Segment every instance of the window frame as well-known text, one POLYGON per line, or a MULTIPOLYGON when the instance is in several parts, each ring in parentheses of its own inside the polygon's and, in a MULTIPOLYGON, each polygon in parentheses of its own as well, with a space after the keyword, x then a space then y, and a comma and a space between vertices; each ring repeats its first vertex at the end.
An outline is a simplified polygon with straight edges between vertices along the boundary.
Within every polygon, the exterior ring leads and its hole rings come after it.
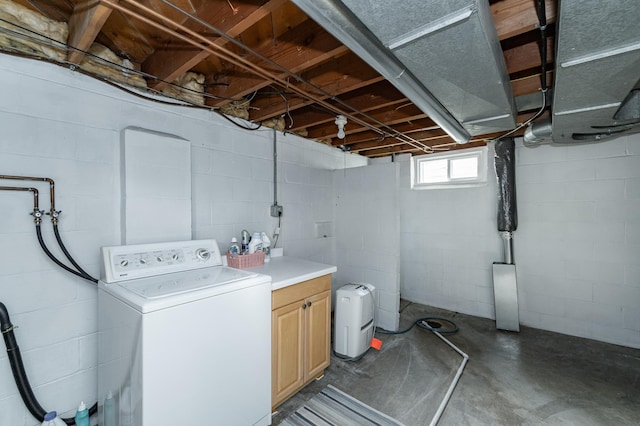
POLYGON ((488 146, 485 147, 471 148, 454 152, 445 152, 411 157, 411 189, 424 189, 465 188, 487 185, 487 174, 488 164, 487 160, 488 152, 488 146), (420 181, 420 164, 424 162, 442 160, 447 159, 447 181, 425 182, 420 181), (451 160, 460 159, 465 158, 477 158, 478 169, 476 177, 451 179, 451 160))

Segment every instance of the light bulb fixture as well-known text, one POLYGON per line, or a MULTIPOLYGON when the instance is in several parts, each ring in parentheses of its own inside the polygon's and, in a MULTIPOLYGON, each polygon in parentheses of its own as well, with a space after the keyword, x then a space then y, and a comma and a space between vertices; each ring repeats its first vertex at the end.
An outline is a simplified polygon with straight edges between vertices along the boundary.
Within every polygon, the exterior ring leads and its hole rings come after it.
POLYGON ((338 128, 337 137, 344 140, 345 136, 344 127, 347 123, 347 118, 343 115, 337 115, 336 117, 335 124, 336 124, 338 128))

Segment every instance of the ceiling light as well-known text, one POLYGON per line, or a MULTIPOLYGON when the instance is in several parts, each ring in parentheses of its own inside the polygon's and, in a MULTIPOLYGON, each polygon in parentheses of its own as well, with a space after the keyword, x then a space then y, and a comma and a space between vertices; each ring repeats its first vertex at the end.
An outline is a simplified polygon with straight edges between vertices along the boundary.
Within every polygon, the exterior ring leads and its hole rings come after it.
POLYGON ((335 122, 338 128, 337 137, 340 139, 344 139, 345 137, 344 127, 347 123, 347 118, 343 115, 337 115, 335 122))

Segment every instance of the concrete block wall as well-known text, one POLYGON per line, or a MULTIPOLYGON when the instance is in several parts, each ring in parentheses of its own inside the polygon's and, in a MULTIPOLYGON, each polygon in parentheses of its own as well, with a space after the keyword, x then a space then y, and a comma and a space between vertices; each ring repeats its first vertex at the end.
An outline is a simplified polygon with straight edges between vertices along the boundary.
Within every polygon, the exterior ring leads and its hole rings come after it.
POLYGON ((410 185, 410 157, 403 157, 401 162, 400 187, 401 235, 401 296, 408 300, 428 305, 488 318, 495 318, 494 306, 492 268, 493 262, 504 260, 500 238, 496 230, 497 188, 493 166, 494 151, 491 145, 487 157, 487 183, 481 186, 464 188, 411 190, 410 185))
MULTIPOLYGON (((640 347, 640 147, 640 135, 632 135, 600 143, 569 146, 524 147, 518 140, 516 171, 519 224, 514 236, 514 253, 517 272, 520 321, 522 325, 633 347, 640 347)), ((496 229, 496 183, 492 163, 494 154, 489 152, 489 183, 484 187, 429 190, 410 190, 409 158, 401 158, 400 192, 401 230, 401 296, 408 300, 488 318, 495 318, 491 264, 502 259, 502 245, 496 229)))
MULTIPOLYGON (((240 134, 236 129, 227 126, 218 128, 216 138, 202 139, 192 145, 193 192, 199 196, 193 199, 193 218, 194 238, 209 238, 215 235, 222 249, 226 248, 233 236, 240 240, 241 230, 265 231, 271 239, 279 220, 270 216, 270 208, 274 200, 273 173, 273 131, 269 129, 240 134)), ((334 222, 332 169, 367 164, 364 157, 347 154, 295 136, 277 134, 277 177, 278 181, 277 202, 285 208, 280 223, 281 233, 276 246, 285 248, 285 254, 320 262, 334 264, 334 237, 320 238, 315 235, 315 223, 320 222, 334 222)))
MULTIPOLYGON (((46 176, 56 180, 56 207, 62 210, 60 229, 68 248, 89 273, 100 276, 99 246, 120 244, 120 141, 122 128, 135 126, 180 136, 192 142, 193 238, 218 238, 222 247, 243 228, 273 230, 274 220, 268 215, 273 193, 271 184, 272 130, 249 132, 238 128, 209 111, 163 105, 131 95, 93 79, 53 65, 0 54, 0 126, 0 174, 46 176)), ((71 416, 81 399, 91 403, 96 400, 97 328, 97 292, 94 286, 59 269, 47 259, 38 246, 31 217, 32 199, 29 193, 0 191, 0 300, 8 307, 34 393, 44 407, 71 416)), ((331 170, 354 164, 366 164, 366 159, 289 135, 278 135, 279 157, 280 204, 285 208, 280 245, 286 253, 315 260, 328 261, 335 256, 332 241, 314 238, 316 220, 333 220, 333 194, 331 170)), ((26 411, 15 386, 4 348, 0 353, 0 425, 29 426, 41 424, 26 411)), ((47 185, 27 183, 40 189, 42 209, 49 209, 47 185)), ((43 226, 46 241, 54 246, 50 223, 45 219, 43 226)), ((171 212, 160 212, 148 220, 161 221, 171 220, 171 212)), ((20 186, 14 182, 2 180, 1 186, 20 186)))
POLYGON ((521 323, 534 327, 632 347, 640 347, 640 150, 640 135, 632 135, 600 143, 572 146, 544 146, 529 148, 517 145, 517 185, 519 208, 519 226, 515 239, 515 257, 517 265, 521 323))
POLYGON ((336 192, 336 262, 338 269, 335 277, 334 290, 347 283, 370 283, 376 287, 376 325, 388 330, 397 330, 399 319, 400 280, 400 216, 398 208, 398 177, 399 169, 397 163, 381 163, 363 167, 334 171, 334 185, 336 192))

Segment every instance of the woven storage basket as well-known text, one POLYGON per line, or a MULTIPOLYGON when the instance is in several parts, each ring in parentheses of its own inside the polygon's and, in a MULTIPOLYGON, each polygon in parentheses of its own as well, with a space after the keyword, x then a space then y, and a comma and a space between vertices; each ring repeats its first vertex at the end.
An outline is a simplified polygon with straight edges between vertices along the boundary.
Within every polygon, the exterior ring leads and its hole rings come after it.
POLYGON ((265 253, 261 251, 253 254, 237 255, 239 254, 226 254, 228 266, 239 269, 244 269, 259 266, 264 264, 264 259, 265 253))

